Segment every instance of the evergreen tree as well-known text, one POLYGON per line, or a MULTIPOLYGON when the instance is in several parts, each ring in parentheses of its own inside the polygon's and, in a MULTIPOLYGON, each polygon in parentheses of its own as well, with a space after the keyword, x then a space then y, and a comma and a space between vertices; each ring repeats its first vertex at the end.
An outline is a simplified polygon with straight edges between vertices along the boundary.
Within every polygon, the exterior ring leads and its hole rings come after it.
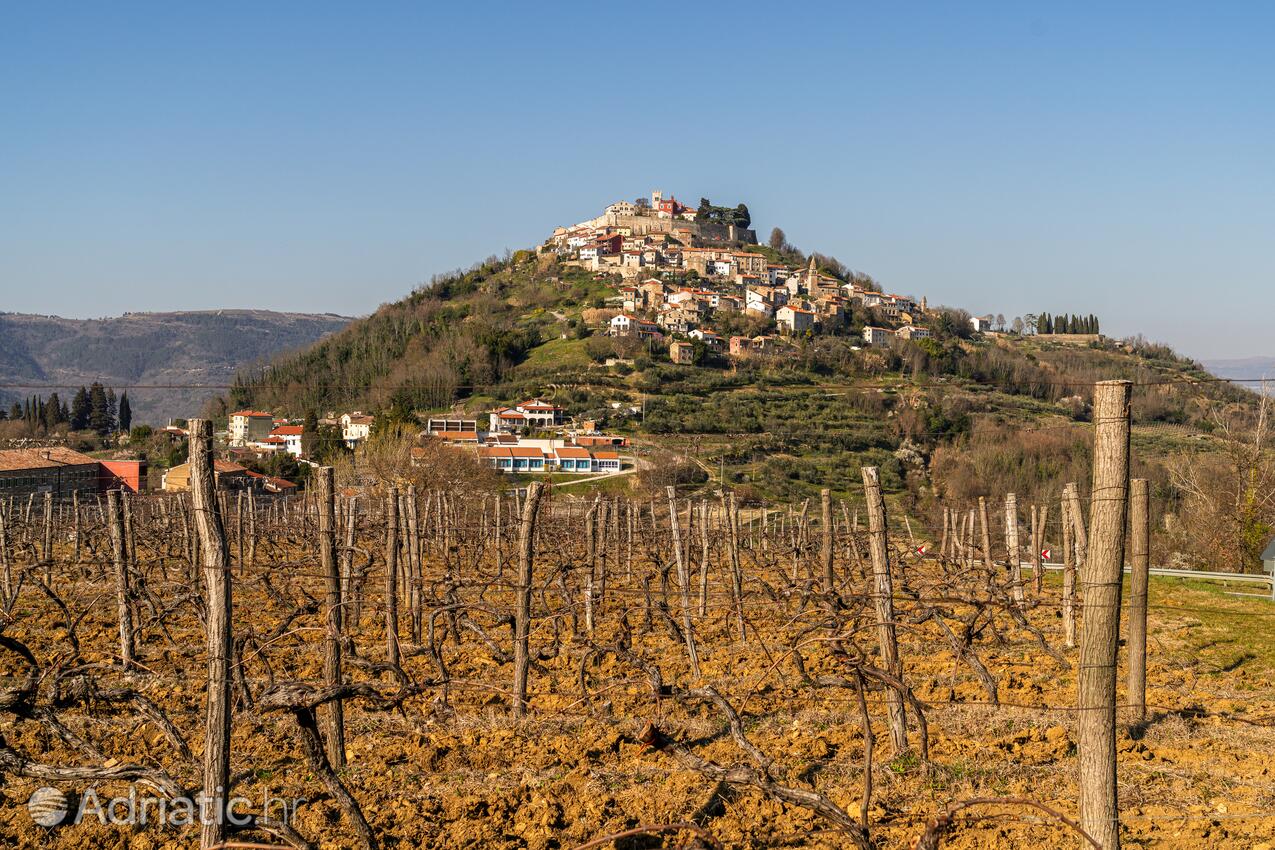
POLYGON ((85 430, 89 425, 91 410, 88 391, 82 385, 73 398, 68 417, 71 430, 76 431, 85 430))
POLYGON ((741 203, 736 206, 734 217, 734 222, 738 227, 748 228, 751 224, 751 215, 746 205, 741 203))
POLYGON ((126 433, 130 431, 132 420, 131 406, 126 391, 120 396, 119 402, 118 415, 119 429, 126 433))
POLYGON ((1092 318, 1093 326, 1092 332, 1096 334, 1100 333, 1100 323, 1098 318, 1095 314, 1092 318))
POLYGON ((8 418, 13 421, 17 421, 23 418, 23 411, 22 406, 18 401, 14 401, 10 409, 8 418))
POLYGON ((107 388, 107 407, 110 425, 110 432, 117 430, 116 426, 118 421, 117 416, 117 399, 113 388, 107 388))
POLYGON ((56 392, 53 392, 45 404, 43 412, 43 423, 46 430, 53 431, 57 425, 61 424, 61 402, 56 392))
POLYGON ((105 388, 98 382, 94 382, 89 389, 90 412, 88 426, 102 436, 109 433, 113 424, 105 388))

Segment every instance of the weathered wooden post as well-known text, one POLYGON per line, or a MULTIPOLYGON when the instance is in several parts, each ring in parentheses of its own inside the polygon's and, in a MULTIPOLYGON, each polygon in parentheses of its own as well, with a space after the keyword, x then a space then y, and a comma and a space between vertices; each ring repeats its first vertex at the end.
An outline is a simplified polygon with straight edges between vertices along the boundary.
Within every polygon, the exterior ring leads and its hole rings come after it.
POLYGON ((133 616, 123 517, 120 494, 116 489, 107 492, 107 501, 109 521, 109 533, 112 547, 119 633, 120 656, 124 670, 132 670, 135 665, 135 650, 133 616))
POLYGON ((666 489, 669 506, 672 540, 675 555, 680 591, 684 637, 692 674, 698 680, 701 676, 698 655, 693 628, 689 585, 690 583, 689 571, 683 549, 677 511, 675 487, 669 485, 666 489))
POLYGON ((1095 386, 1094 414, 1095 434, 1090 530, 1091 548, 1081 575, 1085 616, 1081 637, 1078 718, 1078 745, 1080 776, 1080 818, 1082 827, 1106 850, 1117 850, 1119 842, 1115 725, 1116 721, 1116 666, 1129 488, 1130 402, 1131 383, 1127 381, 1103 381, 1095 386))
POLYGON ((385 639, 387 662, 397 666, 400 661, 398 634, 398 552, 399 545, 398 520, 398 492, 396 487, 390 485, 386 498, 386 541, 385 545, 386 577, 385 639))
POLYGON ((1017 499, 1016 494, 1010 493, 1006 495, 1005 510, 1005 527, 1007 554, 1013 586, 1013 597, 1016 603, 1021 607, 1024 602, 1024 592, 1022 576, 1021 555, 1019 544, 1017 499))
POLYGON ((230 784, 231 690, 230 667, 233 651, 230 556, 214 480, 212 424, 210 420, 196 419, 189 422, 190 460, 190 484, 195 525, 200 542, 206 591, 208 676, 203 775, 203 796, 212 805, 212 816, 203 818, 201 828, 201 848, 207 850, 223 842, 226 836, 226 797, 230 784))
POLYGON ((836 588, 834 569, 834 538, 833 517, 831 503, 831 492, 829 488, 822 488, 821 493, 822 523, 821 536, 821 557, 824 575, 824 592, 830 594, 835 592, 836 588))
POLYGON ((1135 479, 1130 482, 1131 494, 1131 573, 1128 636, 1127 691, 1133 725, 1140 726, 1146 721, 1146 660, 1148 589, 1150 553, 1149 508, 1149 488, 1147 479, 1135 479))
MULTIPOLYGON (((890 573, 885 507, 880 487, 878 468, 863 466, 862 471, 869 522, 869 544, 875 582, 874 593, 879 649, 883 669, 891 675, 901 679, 902 669, 898 655, 897 638, 894 616, 892 580, 890 573)), ((891 687, 886 692, 892 739, 896 754, 908 751, 905 710, 902 695, 891 687)))
POLYGON ((984 565, 989 573, 994 573, 994 559, 991 547, 989 519, 986 498, 979 496, 978 501, 979 520, 981 524, 981 540, 984 558, 984 565))
POLYGON ((529 662, 529 639, 531 623, 531 598, 533 586, 534 552, 534 528, 542 495, 543 483, 534 482, 529 485, 520 523, 518 543, 518 583, 516 587, 514 664, 513 713, 517 719, 525 716, 527 699, 529 662))
MULTIPOLYGON (((342 685, 342 634, 344 617, 341 578, 336 555, 336 537, 334 471, 329 465, 317 469, 319 521, 319 541, 321 572, 326 576, 326 626, 324 640, 324 676, 326 685, 333 687, 342 685)), ((342 700, 336 699, 323 706, 320 719, 329 762, 338 770, 345 766, 345 745, 342 700)))

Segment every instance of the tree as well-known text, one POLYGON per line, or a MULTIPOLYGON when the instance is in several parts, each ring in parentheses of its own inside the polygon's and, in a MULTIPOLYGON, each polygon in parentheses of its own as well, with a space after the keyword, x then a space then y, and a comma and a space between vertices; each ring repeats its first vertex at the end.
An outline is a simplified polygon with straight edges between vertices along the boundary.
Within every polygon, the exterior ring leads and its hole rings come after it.
POLYGON ((649 209, 650 205, 649 199, 644 196, 634 199, 634 206, 641 209, 649 209))
POLYGON ((1018 335, 1022 335, 1025 328, 1025 324, 1023 318, 1019 317, 1015 317, 1012 322, 1012 332, 1018 335))
POLYGON ((91 411, 89 395, 86 389, 82 385, 73 398, 70 409, 69 421, 71 430, 76 431, 85 430, 89 425, 91 411))
POLYGON ((53 392, 45 404, 43 412, 43 423, 46 430, 52 431, 63 421, 61 415, 62 411, 61 402, 56 392, 53 392))
POLYGON ((1003 331, 1005 327, 1006 321, 1004 314, 997 314, 995 318, 996 325, 998 329, 1003 331))
POLYGON ((780 227, 774 227, 771 232, 769 239, 769 244, 771 248, 777 251, 783 251, 787 243, 786 234, 780 227))
POLYGON ((118 408, 117 399, 113 388, 108 388, 106 397, 107 401, 107 406, 110 422, 110 431, 115 431, 118 422, 117 413, 118 408))
POLYGON ((319 428, 317 416, 314 410, 309 410, 304 419, 302 431, 302 456, 309 457, 315 452, 317 440, 319 436, 319 428))
POLYGON ((751 223, 751 215, 747 207, 744 203, 739 203, 735 209, 734 216, 734 223, 738 226, 744 228, 750 227, 751 223))
POLYGON ((12 405, 9 412, 9 419, 15 421, 19 420, 23 418, 23 411, 21 403, 15 400, 12 405))
POLYGON ((105 388, 98 382, 94 382, 89 389, 89 395, 90 411, 88 423, 89 427, 100 435, 104 435, 110 432, 114 423, 111 415, 105 388))
POLYGON ((130 431, 132 420, 131 406, 126 391, 120 397, 119 404, 118 421, 120 430, 126 432, 130 431))

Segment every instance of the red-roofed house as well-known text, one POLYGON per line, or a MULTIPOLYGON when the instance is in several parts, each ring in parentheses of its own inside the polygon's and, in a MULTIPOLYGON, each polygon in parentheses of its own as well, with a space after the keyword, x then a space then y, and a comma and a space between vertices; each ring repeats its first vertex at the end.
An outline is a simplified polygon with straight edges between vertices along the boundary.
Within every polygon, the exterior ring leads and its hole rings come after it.
POLYGON ((302 447, 303 425, 281 425, 276 427, 270 432, 269 437, 275 437, 282 438, 286 451, 298 457, 302 454, 302 447))

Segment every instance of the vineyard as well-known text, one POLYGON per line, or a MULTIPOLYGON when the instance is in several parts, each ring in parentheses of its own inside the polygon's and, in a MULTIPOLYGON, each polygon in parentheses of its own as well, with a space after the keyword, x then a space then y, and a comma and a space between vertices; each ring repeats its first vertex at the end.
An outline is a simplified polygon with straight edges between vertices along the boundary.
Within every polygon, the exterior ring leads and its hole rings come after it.
POLYGON ((0 845, 17 847, 224 848, 982 847, 1059 846, 1255 847, 1275 832, 1275 783, 1267 757, 1275 706, 1264 649, 1218 658, 1217 645, 1271 628, 1269 604, 1148 577, 1151 528, 1146 482, 1129 478, 1129 383, 1097 386, 1093 479, 1070 484, 1053 504, 1020 504, 1014 495, 947 507, 935 528, 887 511, 875 467, 864 468, 856 497, 746 508, 728 491, 688 497, 670 488, 658 498, 569 497, 542 486, 477 497, 390 482, 343 491, 325 466, 305 496, 265 498, 213 488, 211 423, 191 422, 191 493, 0 503, 0 649, 6 681, 0 695, 0 845), (164 802, 144 824, 137 807, 84 805, 131 795, 164 802), (196 816, 171 817, 194 799, 196 816))

